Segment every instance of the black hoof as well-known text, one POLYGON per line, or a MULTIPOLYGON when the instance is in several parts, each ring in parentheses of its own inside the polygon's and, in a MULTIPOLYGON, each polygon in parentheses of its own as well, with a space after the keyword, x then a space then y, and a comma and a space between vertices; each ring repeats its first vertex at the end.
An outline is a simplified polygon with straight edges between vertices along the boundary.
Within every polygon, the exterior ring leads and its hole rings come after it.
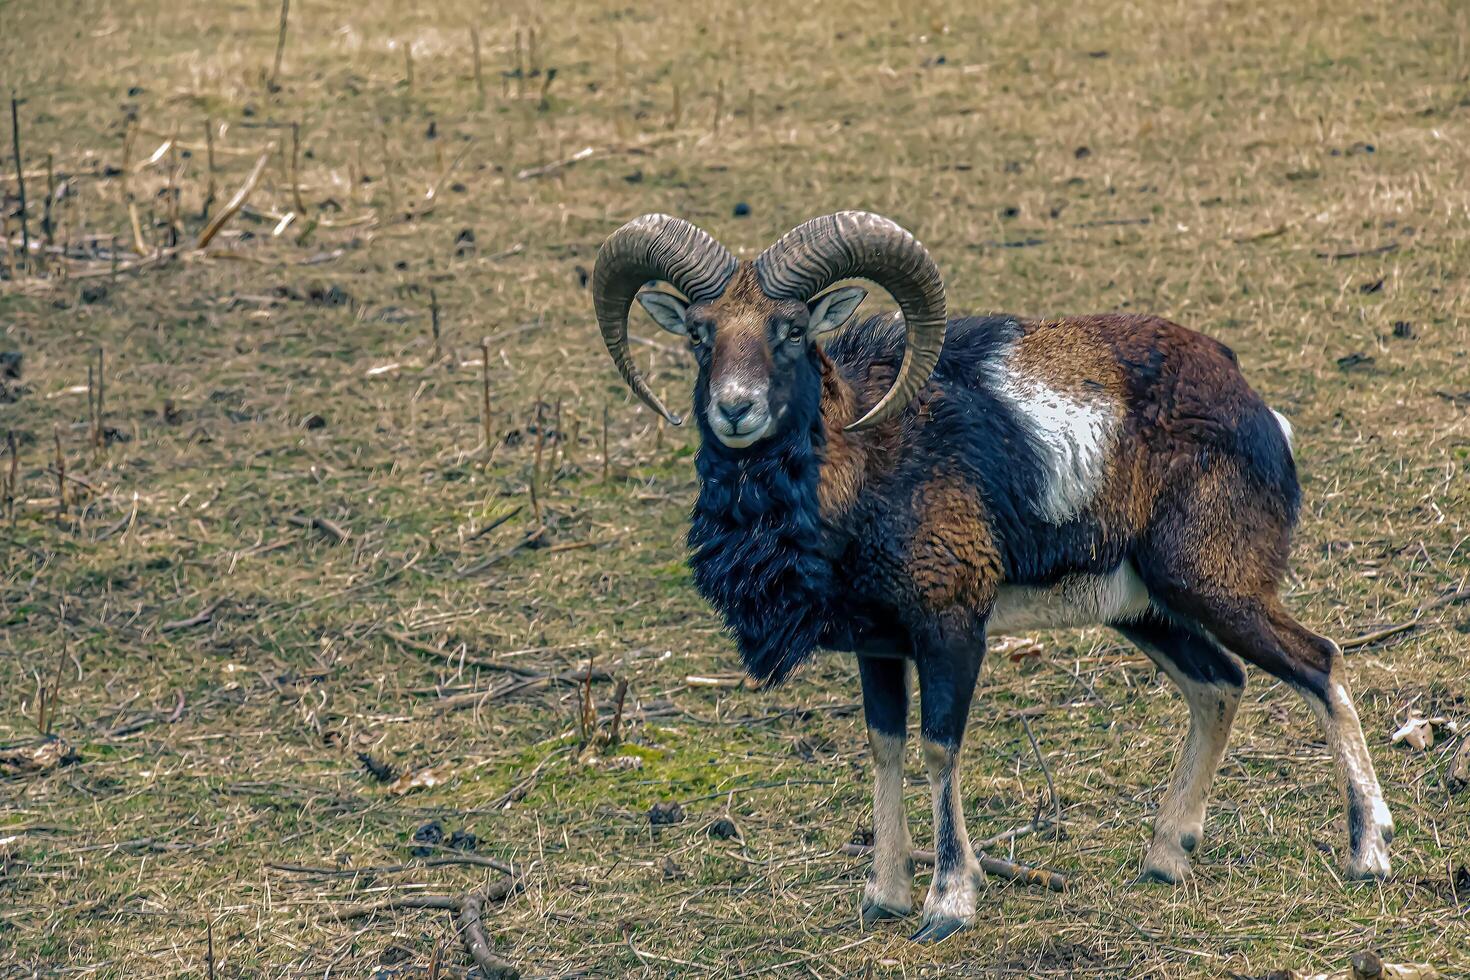
POLYGON ((1179 879, 1162 869, 1154 868, 1149 868, 1142 871, 1134 881, 1134 885, 1157 885, 1174 886, 1179 884, 1179 879))
POLYGON ((878 904, 870 904, 864 903, 861 908, 861 915, 864 926, 870 926, 881 921, 898 918, 905 918, 910 914, 910 910, 892 908, 878 904))
POLYGON ((969 920, 958 918, 943 918, 925 922, 910 938, 912 942, 928 944, 936 944, 965 929, 970 925, 969 920))

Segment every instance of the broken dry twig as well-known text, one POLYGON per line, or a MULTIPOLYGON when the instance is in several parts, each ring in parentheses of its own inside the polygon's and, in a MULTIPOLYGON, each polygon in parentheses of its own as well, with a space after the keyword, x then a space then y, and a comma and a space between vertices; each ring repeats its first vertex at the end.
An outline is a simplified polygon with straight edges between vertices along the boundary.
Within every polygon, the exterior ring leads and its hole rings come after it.
POLYGON ((1409 620, 1345 640, 1339 645, 1341 650, 1346 651, 1370 646, 1399 634, 1416 628, 1430 611, 1470 599, 1470 589, 1464 589, 1436 598, 1425 605, 1409 620))
POLYGON ((491 885, 482 892, 470 892, 458 897, 439 895, 422 895, 402 896, 377 902, 349 906, 332 914, 340 921, 373 915, 379 912, 412 909, 440 909, 456 912, 460 935, 468 952, 485 977, 503 980, 519 977, 519 971, 511 964, 493 953, 483 927, 483 911, 486 901, 502 901, 520 889, 519 879, 508 877, 491 885))
POLYGON ((217 599, 199 613, 187 618, 163 623, 159 628, 160 632, 167 633, 206 624, 212 621, 213 615, 223 602, 223 599, 217 599))
MULTIPOLYGON (((980 867, 988 874, 1029 885, 1039 885, 1051 891, 1062 892, 1067 889, 1067 878, 1058 872, 1032 867, 982 854, 976 856, 980 867)), ((866 856, 872 853, 872 846, 848 843, 842 847, 842 853, 852 856, 866 856)), ((911 855, 914 862, 921 865, 933 865, 936 859, 933 851, 914 850, 911 855)))
POLYGON ((342 544, 348 539, 349 533, 339 525, 327 518, 321 516, 303 517, 296 514, 288 518, 288 522, 294 526, 319 530, 336 544, 342 544))
POLYGON ((246 180, 225 205, 210 221, 201 233, 194 246, 196 250, 204 250, 229 221, 244 205, 260 180, 274 148, 272 143, 261 153, 246 180))

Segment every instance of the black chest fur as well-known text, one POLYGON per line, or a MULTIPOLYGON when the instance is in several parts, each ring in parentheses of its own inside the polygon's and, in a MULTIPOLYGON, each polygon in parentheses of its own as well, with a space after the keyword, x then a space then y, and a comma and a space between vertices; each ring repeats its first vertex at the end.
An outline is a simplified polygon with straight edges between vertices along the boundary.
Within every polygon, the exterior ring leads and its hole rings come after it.
POLYGON ((722 614, 751 676, 765 683, 779 683, 813 654, 833 617, 828 599, 835 579, 818 508, 817 489, 819 462, 813 441, 821 436, 809 430, 792 433, 756 453, 732 454, 713 444, 708 436, 695 461, 702 482, 687 535, 695 583, 702 596, 722 614))

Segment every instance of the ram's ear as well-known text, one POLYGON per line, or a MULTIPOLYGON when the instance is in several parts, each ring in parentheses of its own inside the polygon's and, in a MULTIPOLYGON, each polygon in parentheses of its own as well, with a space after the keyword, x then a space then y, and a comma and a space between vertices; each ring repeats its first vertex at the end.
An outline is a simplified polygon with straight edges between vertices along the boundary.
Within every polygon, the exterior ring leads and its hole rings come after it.
POLYGON ((843 325, 866 297, 866 290, 861 287, 851 286, 834 290, 823 295, 810 305, 809 334, 816 335, 830 331, 843 325))
POLYGON ((670 294, 655 290, 646 289, 637 294, 637 300, 656 323, 666 331, 680 335, 686 335, 685 315, 687 311, 687 305, 670 294))

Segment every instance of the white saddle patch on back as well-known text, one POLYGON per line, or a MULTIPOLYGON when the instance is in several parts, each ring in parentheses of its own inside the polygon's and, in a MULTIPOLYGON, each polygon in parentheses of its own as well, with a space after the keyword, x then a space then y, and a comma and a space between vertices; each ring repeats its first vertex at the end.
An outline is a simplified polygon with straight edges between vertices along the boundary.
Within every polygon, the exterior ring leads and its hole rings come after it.
POLYGON ((1130 563, 1125 562, 1109 575, 1071 575, 1048 587, 1001 585, 986 628, 993 633, 1107 624, 1136 620, 1151 608, 1147 590, 1130 563))
POLYGON ((1051 523, 1060 524, 1079 514, 1091 503, 1103 481, 1115 441, 1118 424, 1115 414, 1106 400, 1084 401, 1058 391, 1033 378, 1011 371, 996 375, 996 392, 1015 408, 1036 439, 1047 479, 1038 508, 1040 515, 1051 523))

